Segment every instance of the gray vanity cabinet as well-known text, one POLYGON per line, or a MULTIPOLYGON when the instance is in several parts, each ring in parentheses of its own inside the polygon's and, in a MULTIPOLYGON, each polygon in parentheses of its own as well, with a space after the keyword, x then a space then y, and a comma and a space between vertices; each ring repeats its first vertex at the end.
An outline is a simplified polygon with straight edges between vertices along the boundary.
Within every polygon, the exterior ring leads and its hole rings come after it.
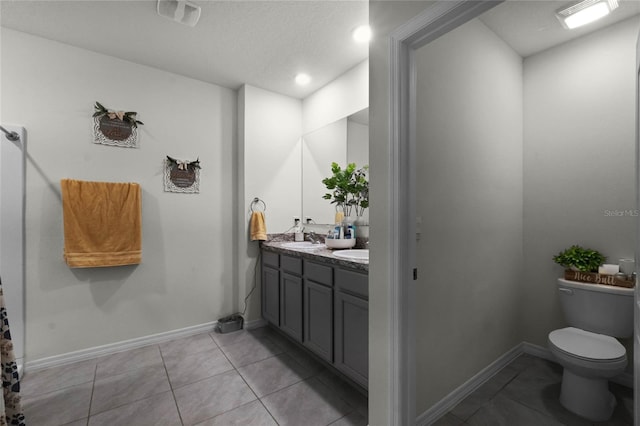
POLYGON ((329 362, 333 362, 333 267, 305 260, 304 267, 305 271, 304 288, 304 300, 305 336, 304 345, 319 356, 329 362))
POLYGON ((334 363, 335 367, 367 389, 368 377, 368 275, 346 269, 335 268, 335 311, 334 334, 335 354, 334 363))
POLYGON ((268 251, 263 251, 262 266, 262 314, 265 319, 278 327, 280 324, 280 284, 279 261, 279 255, 268 251))
POLYGON ((368 274, 364 272, 325 262, 320 258, 309 259, 262 249, 262 314, 263 318, 364 388, 368 388, 368 274))
POLYGON ((280 276, 280 294, 281 298, 280 303, 280 328, 286 333, 298 342, 303 342, 303 313, 302 315, 303 302, 302 259, 293 256, 281 255, 280 260, 281 275, 280 276))

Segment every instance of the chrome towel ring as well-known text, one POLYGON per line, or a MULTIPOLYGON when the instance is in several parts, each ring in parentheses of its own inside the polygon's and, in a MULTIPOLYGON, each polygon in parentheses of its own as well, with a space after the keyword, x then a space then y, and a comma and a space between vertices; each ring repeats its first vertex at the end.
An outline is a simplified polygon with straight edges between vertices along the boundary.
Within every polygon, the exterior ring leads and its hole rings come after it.
POLYGON ((257 210, 255 209, 260 208, 260 204, 262 204, 261 212, 262 211, 266 211, 267 207, 265 202, 257 197, 255 197, 252 202, 250 208, 252 212, 259 211, 261 210, 257 210))

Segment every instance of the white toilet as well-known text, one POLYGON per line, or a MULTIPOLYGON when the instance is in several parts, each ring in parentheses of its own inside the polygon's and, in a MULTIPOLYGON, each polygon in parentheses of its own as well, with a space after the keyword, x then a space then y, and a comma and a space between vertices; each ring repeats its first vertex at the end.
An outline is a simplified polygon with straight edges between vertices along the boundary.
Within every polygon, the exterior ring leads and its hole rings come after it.
POLYGON ((634 289, 602 285, 597 285, 558 279, 558 290, 562 308, 569 327, 552 331, 548 337, 549 349, 560 364, 564 367, 560 401, 565 408, 592 421, 604 421, 610 418, 616 403, 614 396, 608 391, 608 379, 623 372, 627 364, 626 349, 615 337, 623 338, 632 337, 634 329, 633 314, 634 289))

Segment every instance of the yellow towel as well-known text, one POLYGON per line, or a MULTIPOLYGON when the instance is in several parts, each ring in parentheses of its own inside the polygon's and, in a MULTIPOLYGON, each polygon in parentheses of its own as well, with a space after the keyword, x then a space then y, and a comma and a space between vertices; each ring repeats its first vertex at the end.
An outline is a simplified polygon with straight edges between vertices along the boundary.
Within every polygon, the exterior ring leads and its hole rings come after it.
POLYGON ((93 182, 63 179, 61 183, 63 206, 64 232, 64 259, 69 266, 75 268, 116 266, 141 263, 142 228, 141 221, 141 192, 140 185, 132 183, 93 182))
POLYGON ((261 240, 267 240, 267 236, 265 219, 263 211, 254 211, 251 216, 250 231, 250 237, 252 241, 261 240))

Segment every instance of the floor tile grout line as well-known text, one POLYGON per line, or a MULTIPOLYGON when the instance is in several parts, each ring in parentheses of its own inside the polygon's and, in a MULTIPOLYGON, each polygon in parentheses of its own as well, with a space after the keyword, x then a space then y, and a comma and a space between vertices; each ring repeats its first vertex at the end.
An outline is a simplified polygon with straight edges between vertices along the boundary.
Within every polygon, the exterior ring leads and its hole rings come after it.
MULTIPOLYGON (((524 369, 519 371, 509 380, 495 392, 484 402, 477 407, 467 418, 462 418, 453 413, 453 409, 449 410, 448 413, 465 423, 482 408, 489 402, 491 401, 499 394, 513 381, 524 371, 524 369)), ((475 390, 469 395, 467 397, 477 392, 479 388, 475 390)), ((489 382, 489 380, 483 384, 483 385, 489 382)), ((461 401, 460 402, 464 401, 464 399, 461 401)))
POLYGON ((256 397, 256 398, 265 409, 277 425, 281 425, 277 420, 273 414, 267 407, 262 400, 263 397, 259 397, 254 389, 250 385, 238 369, 244 367, 281 355, 282 354, 274 354, 271 356, 262 360, 256 361, 245 366, 240 367, 236 367, 231 361, 221 346, 220 349, 223 354, 227 359, 233 367, 236 372, 245 383, 247 386, 256 397))
POLYGON ((274 415, 264 403, 262 399, 263 398, 258 398, 258 400, 260 403, 262 405, 269 415, 273 420, 275 424, 279 426, 280 424, 277 420, 274 415))
POLYGON ((258 398, 260 399, 265 398, 279 392, 301 383, 308 380, 313 379, 313 377, 309 377, 309 378, 297 381, 297 382, 287 385, 277 390, 271 392, 260 397, 258 398))
MULTIPOLYGON (((456 407, 470 396, 476 393, 483 386, 490 382, 493 378, 493 377, 488 380, 470 394, 468 395, 445 414, 449 414, 453 416, 457 419, 465 423, 472 417, 481 409, 488 403, 492 401, 496 396, 505 390, 505 388, 515 380, 525 371, 531 366, 529 365, 525 365, 518 368, 516 367, 517 372, 504 384, 498 388, 498 390, 494 392, 490 395, 488 399, 481 404, 469 415, 465 418, 456 415, 453 411, 456 407)), ((524 355, 520 355, 504 367, 503 369, 511 365, 518 359, 519 359, 524 355)), ((512 398, 508 398, 510 399, 519 402, 512 398)), ((523 404, 520 402, 521 406, 525 404, 523 404)), ((525 405, 527 408, 531 408, 529 407, 525 405)))
POLYGON ((174 392, 173 385, 170 379, 170 378, 162 350, 161 350, 159 346, 160 354, 167 379, 168 382, 170 387, 170 391, 176 408, 181 425, 185 426, 184 425, 184 421, 178 405, 176 397, 174 392))
POLYGON ((539 411, 541 410, 527 404, 523 401, 514 398, 509 396, 510 395, 498 393, 490 400, 492 400, 500 394, 501 394, 501 396, 519 404, 520 405, 530 410, 532 410, 542 415, 547 418, 557 421, 561 423, 558 419, 549 414, 552 414, 548 412, 539 411))
MULTIPOLYGON (((154 347, 158 351, 166 379, 168 383, 181 424, 185 424, 177 402, 175 391, 185 386, 205 380, 226 373, 234 371, 247 386, 254 396, 254 400, 228 410, 215 416, 223 415, 244 405, 257 401, 267 412, 274 423, 279 425, 273 414, 264 403, 263 398, 303 382, 315 380, 331 393, 333 387, 318 378, 324 370, 305 366, 300 359, 296 359, 292 354, 296 348, 291 348, 287 351, 288 346, 279 344, 269 334, 262 334, 256 338, 272 347, 268 357, 240 366, 234 365, 224 348, 220 346, 210 332, 207 333, 213 342, 215 347, 202 352, 208 352, 219 350, 230 365, 230 369, 176 388, 170 379, 166 357, 170 353, 164 354, 159 344, 146 345, 145 348, 154 347), (289 385, 259 397, 256 390, 252 388, 239 370, 275 357, 285 358, 289 361, 293 361, 292 366, 285 366, 297 375, 297 380, 289 385), (278 353, 272 353, 273 348, 278 353)), ((84 383, 91 383, 91 388, 88 411, 85 424, 88 426, 91 418, 102 413, 115 409, 159 395, 163 392, 141 397, 96 413, 90 413, 93 407, 97 381, 110 377, 98 377, 99 363, 96 357, 96 362, 93 366, 93 379, 84 383)), ((352 410, 332 422, 337 421, 358 411, 355 407, 340 395, 339 400, 352 410)), ((159 366, 159 364, 135 368, 130 371, 159 366)), ((307 356, 306 352, 301 352, 302 355, 307 356)), ((129 371, 121 374, 129 374, 129 371)))
MULTIPOLYGON (((319 371, 314 374, 312 368, 308 368, 303 365, 275 342, 267 337, 267 339, 284 351, 274 356, 286 355, 294 361, 294 363, 303 369, 312 372, 309 376, 291 384, 262 396, 261 399, 293 386, 302 382, 314 379, 323 386, 330 392, 337 391, 331 383, 327 383, 319 377, 324 371, 329 371, 330 373, 335 375, 336 374, 324 367, 319 371)), ((355 412, 360 414, 357 408, 343 397, 336 394, 335 397, 337 398, 352 410, 348 412, 342 417, 347 416, 355 412)), ((299 350, 301 354, 309 358, 314 362, 319 362, 314 359, 314 355, 309 354, 303 349, 293 347, 293 349, 299 350)), ((337 374, 336 377, 348 386, 352 386, 348 382, 344 382, 337 374)), ((281 338, 286 339, 287 337, 280 336, 281 338)), ((333 421, 334 422, 342 418, 341 417, 333 421)), ((357 392, 359 391, 355 390, 353 391, 357 392)))
POLYGON ((90 421, 91 415, 91 409, 93 402, 93 398, 95 387, 96 378, 98 365, 97 361, 96 364, 94 368, 94 375, 92 383, 91 393, 89 401, 89 404, 87 416, 87 420, 86 425, 88 426, 90 421))
POLYGON ((91 383, 95 380, 87 380, 82 382, 59 388, 45 392, 34 394, 28 394, 21 390, 20 393, 21 398, 25 399, 32 398, 38 398, 49 394, 67 390, 71 388, 87 384, 87 383, 91 383))
MULTIPOLYGON (((213 351, 219 350, 221 353, 229 363, 233 369, 226 370, 212 375, 207 377, 197 379, 197 380, 178 386, 174 386, 171 380, 165 360, 161 350, 160 349, 162 359, 172 392, 174 391, 193 384, 198 383, 205 380, 210 379, 219 375, 226 373, 235 369, 234 365, 232 364, 222 349, 214 342, 216 347, 213 351)), ((196 353, 203 353, 207 350, 196 353)))
MULTIPOLYGON (((90 413, 90 417, 96 415, 118 408, 137 402, 150 398, 154 397, 161 394, 165 392, 169 392, 171 389, 171 384, 169 380, 167 374, 167 381, 170 387, 170 390, 155 393, 134 399, 128 401, 123 403, 98 412, 92 414, 90 413)), ((159 367, 154 365, 154 366, 143 367, 136 369, 130 371, 147 368, 159 367)), ((163 368, 165 371, 166 376, 166 369, 163 361, 163 368)), ((93 390, 92 392, 92 400, 93 398, 93 390)), ((94 389, 95 387, 95 380, 94 382, 94 389)), ((124 373, 120 375, 127 374, 124 373)))
MULTIPOLYGON (((223 355, 232 366, 233 367, 233 371, 237 374, 256 398, 255 400, 249 402, 251 402, 257 400, 261 402, 260 399, 254 390, 249 384, 238 370, 238 369, 231 361, 228 357, 224 350, 221 347, 220 350, 223 355)), ((238 406, 219 414, 220 415, 224 414, 237 408, 241 406, 238 406)), ((272 417, 271 413, 267 410, 271 416, 272 417)), ((242 404, 245 405, 247 404, 242 404)))

